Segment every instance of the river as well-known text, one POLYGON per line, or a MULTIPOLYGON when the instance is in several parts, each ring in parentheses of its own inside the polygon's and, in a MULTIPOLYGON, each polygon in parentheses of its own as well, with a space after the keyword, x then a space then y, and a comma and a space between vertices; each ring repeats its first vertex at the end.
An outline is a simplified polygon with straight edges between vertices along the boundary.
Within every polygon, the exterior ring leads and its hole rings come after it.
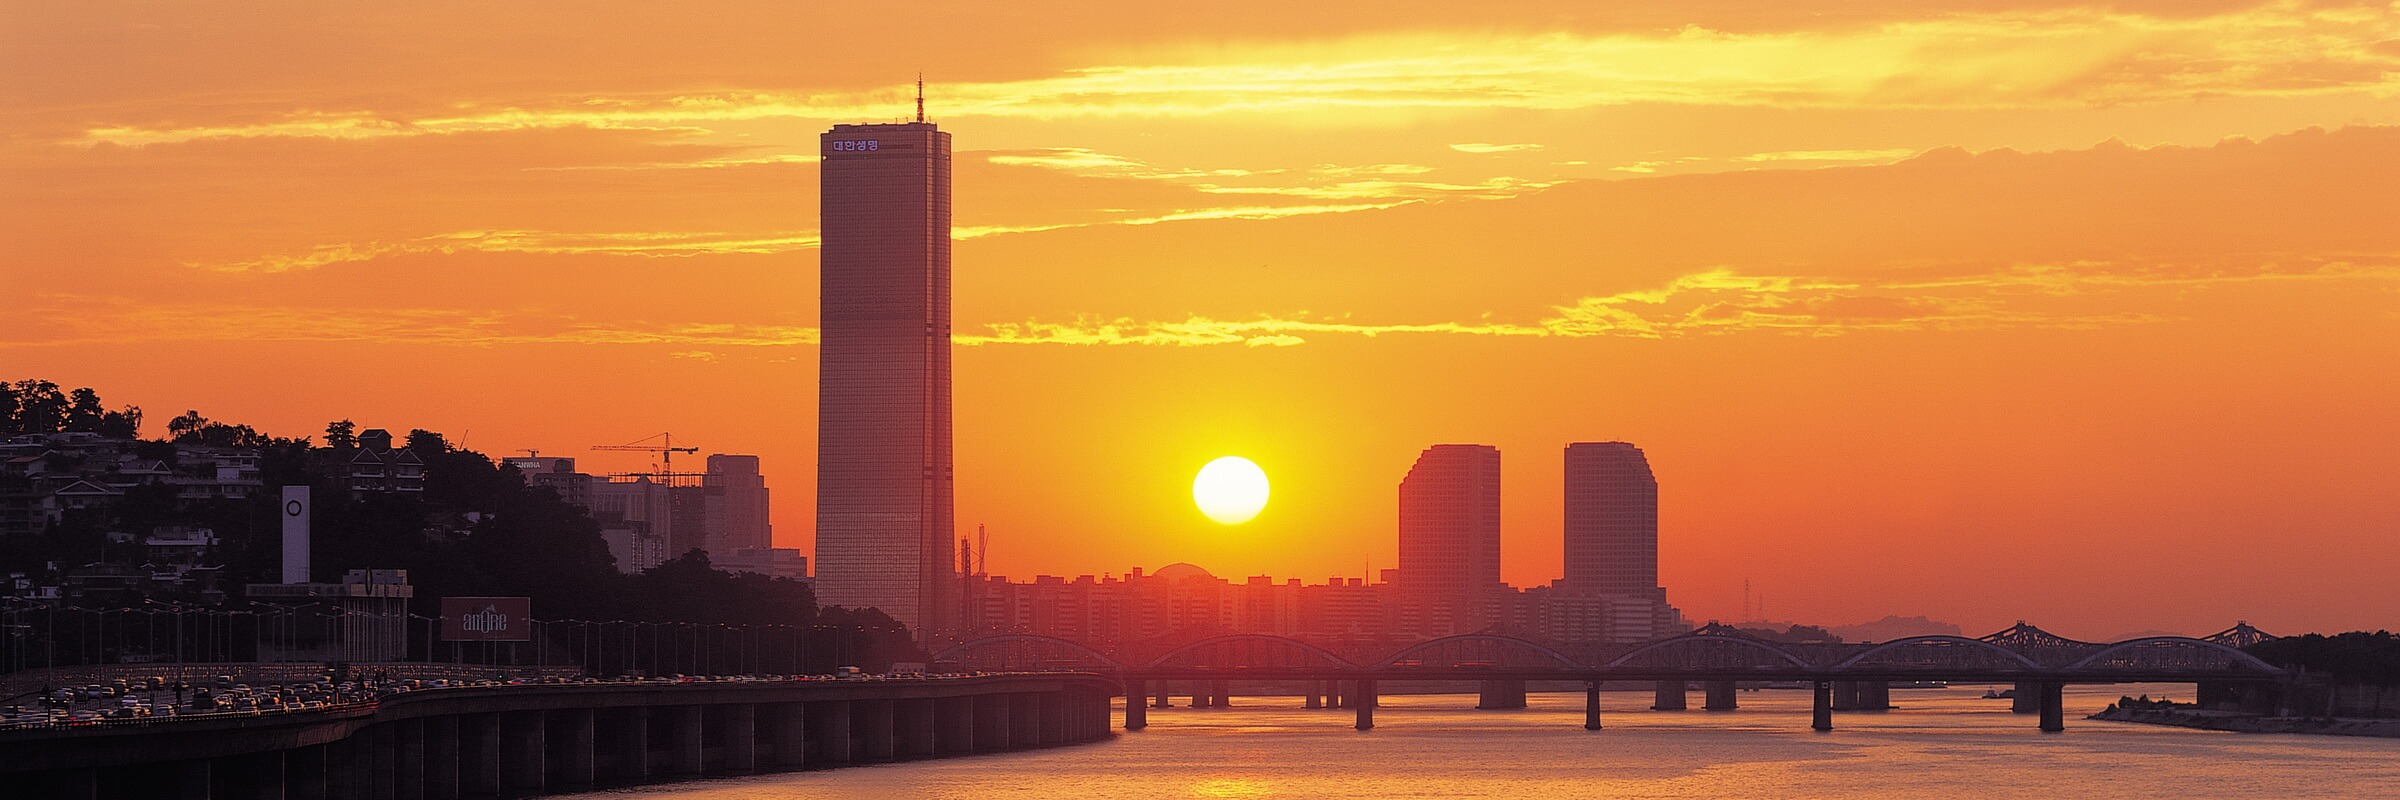
POLYGON ((1650 712, 1648 692, 1604 692, 1602 732, 1582 730, 1582 694, 1535 694, 1523 711, 1475 711, 1471 695, 1386 696, 1372 732, 1354 731, 1350 710, 1302 710, 1296 698, 1236 697, 1235 708, 1151 710, 1149 729, 1093 744, 1035 751, 708 781, 589 794, 581 797, 652 800, 773 800, 937 798, 943 800, 1193 798, 1938 798, 1949 800, 1988 798, 2400 798, 2400 740, 2221 733, 2080 719, 2124 694, 2189 698, 2187 685, 2068 687, 2068 731, 2040 734, 2034 716, 2009 713, 2007 700, 1981 700, 1984 687, 1892 691, 1892 712, 1836 714, 1833 733, 1810 731, 1808 691, 1743 691, 1737 712, 1690 711, 1650 712))

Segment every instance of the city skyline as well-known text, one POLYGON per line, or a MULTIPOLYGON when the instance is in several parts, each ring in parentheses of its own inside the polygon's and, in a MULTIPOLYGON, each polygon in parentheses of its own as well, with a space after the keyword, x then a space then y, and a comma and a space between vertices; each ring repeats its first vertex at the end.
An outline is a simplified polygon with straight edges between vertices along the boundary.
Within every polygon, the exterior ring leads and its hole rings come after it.
MULTIPOLYGON (((2206 632, 2238 618, 2275 630, 2378 628, 2400 597, 2382 568, 2400 558, 2399 375, 2400 107, 2389 90, 2400 23, 2381 5, 2012 3, 1870 4, 1834 12, 1743 4, 1288 9, 956 16, 939 23, 734 2, 677 14, 605 1, 581 10, 159 9, 70 4, 20 6, 0 28, 1 112, 19 134, 0 146, 0 264, 12 286, 0 347, 13 375, 93 386, 162 420, 188 409, 297 437, 338 418, 443 431, 481 452, 572 451, 662 430, 715 451, 758 454, 775 474, 774 545, 814 550, 818 397, 821 133, 831 125, 908 119, 921 70, 931 118, 957 137, 955 537, 989 526, 992 573, 1077 575, 1188 560, 1224 575, 1351 575, 1396 565, 1392 482, 1428 442, 1480 442, 1517 455, 1500 511, 1501 579, 1525 587, 1563 576, 1564 465, 1545 455, 1567 442, 1632 441, 1673 488, 1659 497, 1659 580, 1694 619, 1737 617, 1747 583, 1784 619, 1833 622, 1922 614, 1987 631, 2024 617, 2088 636, 2149 629, 2206 632), (1274 501, 1256 520, 1226 528, 1191 509, 1192 470, 1229 453, 1255 459, 1274 480, 1274 501), (2241 592, 2198 579, 2245 564, 2241 592)), ((640 470, 637 454, 588 454, 592 473, 640 470)))

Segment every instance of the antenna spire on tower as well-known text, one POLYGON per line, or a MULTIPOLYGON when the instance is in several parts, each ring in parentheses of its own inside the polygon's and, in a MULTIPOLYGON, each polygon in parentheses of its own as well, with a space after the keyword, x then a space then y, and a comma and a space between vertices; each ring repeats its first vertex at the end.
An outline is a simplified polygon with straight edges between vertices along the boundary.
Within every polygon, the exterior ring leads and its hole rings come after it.
POLYGON ((916 122, 922 123, 926 121, 924 107, 924 83, 921 71, 917 78, 916 111, 916 122))

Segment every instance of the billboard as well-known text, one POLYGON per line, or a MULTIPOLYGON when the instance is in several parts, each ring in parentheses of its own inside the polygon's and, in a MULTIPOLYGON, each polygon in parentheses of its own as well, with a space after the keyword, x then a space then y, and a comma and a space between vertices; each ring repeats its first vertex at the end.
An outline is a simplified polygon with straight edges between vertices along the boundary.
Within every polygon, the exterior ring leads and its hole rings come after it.
POLYGON ((441 604, 442 638, 447 641, 530 641, 532 637, 531 622, 531 602, 529 597, 444 597, 441 604))

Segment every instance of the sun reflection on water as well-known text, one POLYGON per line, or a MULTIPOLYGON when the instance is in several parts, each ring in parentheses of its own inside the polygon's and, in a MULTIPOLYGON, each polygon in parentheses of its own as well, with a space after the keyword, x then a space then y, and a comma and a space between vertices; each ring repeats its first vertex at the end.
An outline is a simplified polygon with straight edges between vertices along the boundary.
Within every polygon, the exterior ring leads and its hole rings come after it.
POLYGON ((1227 778, 1202 781, 1193 785, 1192 796, 1207 798, 1262 798, 1272 796, 1274 792, 1271 786, 1261 781, 1238 778, 1227 778))

